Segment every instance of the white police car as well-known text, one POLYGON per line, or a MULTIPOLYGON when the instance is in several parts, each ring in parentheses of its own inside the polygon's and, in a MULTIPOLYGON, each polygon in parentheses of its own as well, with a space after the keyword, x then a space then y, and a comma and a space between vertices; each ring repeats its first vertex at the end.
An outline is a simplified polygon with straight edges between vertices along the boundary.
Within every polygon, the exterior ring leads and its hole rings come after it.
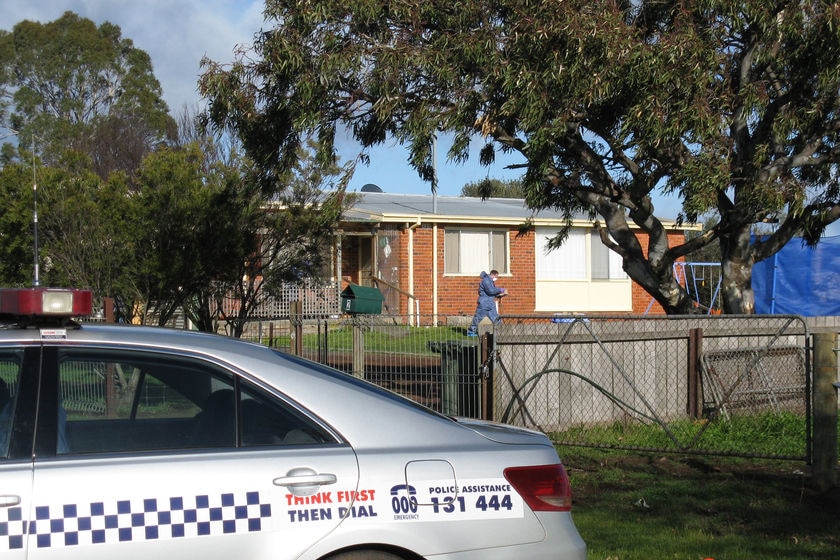
POLYGON ((91 293, 37 288, 0 292, 0 381, 0 557, 6 560, 74 558, 96 559, 321 559, 582 560, 587 550, 573 523, 568 478, 550 441, 542 434, 494 424, 448 418, 343 373, 259 346, 218 336, 142 327, 74 325, 67 317, 89 314, 91 293))

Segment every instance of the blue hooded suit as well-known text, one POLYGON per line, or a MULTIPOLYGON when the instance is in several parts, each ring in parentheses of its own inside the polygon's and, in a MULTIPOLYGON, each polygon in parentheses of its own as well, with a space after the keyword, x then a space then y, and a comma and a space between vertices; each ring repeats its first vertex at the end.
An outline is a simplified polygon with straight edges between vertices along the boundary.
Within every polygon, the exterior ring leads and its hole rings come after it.
POLYGON ((505 288, 497 288, 491 275, 483 271, 480 276, 481 280, 478 289, 478 298, 476 311, 470 326, 468 330, 468 334, 476 334, 478 325, 484 317, 488 317, 495 324, 498 320, 498 313, 496 303, 496 298, 505 292, 505 288))

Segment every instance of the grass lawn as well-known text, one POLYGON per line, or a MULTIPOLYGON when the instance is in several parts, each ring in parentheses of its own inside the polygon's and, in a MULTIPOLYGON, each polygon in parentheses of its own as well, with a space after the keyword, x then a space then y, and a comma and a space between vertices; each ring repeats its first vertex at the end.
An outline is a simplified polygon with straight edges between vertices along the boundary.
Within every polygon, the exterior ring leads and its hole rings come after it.
POLYGON ((652 454, 646 455, 562 447, 560 453, 570 476, 574 497, 573 518, 589 549, 589 560, 701 560, 840 559, 840 488, 818 495, 808 487, 804 464, 794 462, 779 462, 711 457, 702 458, 652 454))

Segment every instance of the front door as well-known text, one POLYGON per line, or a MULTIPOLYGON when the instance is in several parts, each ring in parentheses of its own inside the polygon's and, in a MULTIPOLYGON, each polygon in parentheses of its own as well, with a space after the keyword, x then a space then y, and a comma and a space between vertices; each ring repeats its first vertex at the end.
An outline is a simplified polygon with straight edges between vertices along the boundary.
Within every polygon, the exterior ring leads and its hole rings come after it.
POLYGON ((39 348, 30 346, 25 353, 22 347, 2 347, 0 351, 0 557, 11 560, 25 560, 27 553, 27 544, 26 526, 30 513, 32 478, 31 448, 34 423, 34 399, 37 393, 37 381, 39 348), (28 365, 24 368, 24 354, 28 365))
POLYGON ((194 359, 136 350, 50 349, 44 352, 54 367, 59 391, 56 433, 66 432, 66 444, 56 443, 55 454, 36 460, 33 501, 34 515, 28 560, 52 559, 57 549, 74 549, 87 560, 122 558, 201 558, 206 560, 239 558, 283 560, 295 558, 342 522, 331 501, 336 490, 356 487, 358 475, 354 452, 309 416, 278 396, 217 365, 194 359))

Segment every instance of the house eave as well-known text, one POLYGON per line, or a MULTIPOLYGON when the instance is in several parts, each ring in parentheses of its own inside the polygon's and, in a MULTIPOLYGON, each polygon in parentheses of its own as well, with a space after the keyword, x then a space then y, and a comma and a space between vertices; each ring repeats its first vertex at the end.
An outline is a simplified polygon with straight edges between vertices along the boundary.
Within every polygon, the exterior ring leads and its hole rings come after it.
MULTIPOLYGON (((456 224, 460 225, 489 227, 493 226, 518 227, 525 224, 526 220, 520 217, 503 217, 460 215, 428 215, 385 213, 366 213, 356 211, 367 215, 341 220, 346 225, 372 226, 384 224, 405 224, 413 228, 422 225, 447 225, 456 224)), ((673 220, 660 220, 663 227, 670 231, 678 230, 683 231, 702 231, 702 224, 679 224, 673 220)), ((562 227, 566 223, 564 219, 534 217, 530 219, 529 224, 533 227, 562 227)), ((576 218, 571 220, 572 227, 593 227, 598 220, 576 218)), ((631 229, 640 229, 636 226, 631 224, 631 229)))

